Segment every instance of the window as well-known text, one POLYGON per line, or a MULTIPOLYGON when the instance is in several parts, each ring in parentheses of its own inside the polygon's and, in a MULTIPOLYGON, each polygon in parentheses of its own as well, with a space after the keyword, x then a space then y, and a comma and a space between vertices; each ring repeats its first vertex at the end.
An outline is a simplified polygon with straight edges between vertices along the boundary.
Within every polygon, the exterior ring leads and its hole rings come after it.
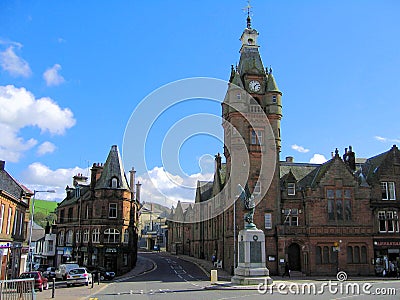
POLYGON ((111 187, 114 188, 118 188, 118 179, 116 178, 112 178, 111 181, 111 187))
POLYGON ((316 264, 322 264, 322 251, 320 246, 317 246, 316 249, 316 264))
POLYGON ((284 219, 283 223, 284 225, 293 226, 298 226, 298 209, 296 208, 292 209, 285 209, 284 212, 284 219))
POLYGON ((329 248, 328 246, 324 246, 323 248, 323 252, 322 259, 323 257, 322 263, 324 264, 328 264, 329 262, 329 248))
POLYGON ((64 246, 64 231, 60 231, 60 233, 58 235, 58 245, 62 246, 63 244, 64 246))
POLYGON ((17 223, 18 215, 19 211, 17 210, 16 209, 15 213, 13 225, 13 233, 11 234, 15 235, 16 233, 17 227, 17 223))
POLYGON ((263 143, 263 131, 261 130, 251 130, 251 144, 254 145, 262 145, 263 143))
POLYGON ((100 232, 101 231, 97 228, 93 230, 92 233, 92 242, 95 243, 99 243, 100 232))
POLYGON ((113 228, 109 228, 104 231, 104 242, 107 243, 119 243, 119 239, 120 233, 119 231, 113 228))
POLYGON ((68 245, 72 245, 73 241, 73 232, 72 230, 68 230, 66 234, 66 244, 68 245))
POLYGON ((254 187, 253 194, 255 195, 259 195, 261 192, 261 185, 260 181, 257 181, 254 187))
POLYGON ((272 229, 272 217, 271 213, 265 213, 265 229, 272 229))
POLYGON ((124 242, 125 244, 129 243, 129 230, 127 229, 125 229, 124 234, 124 242))
POLYGON ((89 219, 89 205, 86 205, 85 214, 85 219, 89 219))
POLYGON ((24 213, 20 213, 20 222, 19 229, 19 233, 20 237, 22 235, 22 231, 24 226, 23 227, 24 223, 24 213))
POLYGON ((241 98, 241 94, 239 91, 236 95, 237 100, 240 100, 241 98))
POLYGON ((60 210, 59 220, 60 224, 64 223, 64 209, 60 210))
POLYGON ((109 203, 109 218, 117 218, 117 203, 109 203))
POLYGON ((68 222, 72 222, 73 220, 73 207, 69 207, 71 208, 68 208, 68 222))
POLYGON ((272 97, 272 102, 275 103, 277 102, 277 97, 278 96, 274 95, 272 97))
POLYGON ((54 250, 54 241, 52 240, 48 240, 46 241, 47 243, 47 252, 53 252, 54 250))
POLYGON ((83 234, 83 242, 85 243, 89 242, 89 229, 84 229, 83 234))
POLYGON ((399 232, 398 216, 397 211, 379 211, 378 213, 379 231, 382 232, 399 232))
POLYGON ((7 235, 10 234, 11 223, 12 215, 12 207, 9 207, 8 210, 8 215, 7 224, 6 233, 7 235))
POLYGON ((348 246, 347 249, 347 263, 360 264, 366 264, 367 262, 367 250, 366 246, 348 246))
POLYGON ((293 195, 297 194, 295 192, 295 183, 288 183, 287 186, 287 194, 289 195, 293 195))
POLYGON ((76 186, 75 191, 75 197, 78 198, 80 197, 80 186, 78 186, 80 185, 76 186))
POLYGON ((81 241, 81 230, 77 230, 76 233, 76 243, 80 243, 81 241))
POLYGON ((128 256, 125 252, 123 255, 123 265, 126 266, 128 265, 128 256))
POLYGON ((395 190, 395 186, 394 182, 381 182, 382 200, 396 200, 395 190))
POLYGON ((3 229, 3 225, 4 215, 5 205, 3 204, 1 204, 0 211, 0 233, 2 233, 3 229))
POLYGON ((350 221, 352 218, 352 208, 351 204, 352 194, 350 189, 327 189, 326 196, 327 194, 327 206, 328 220, 335 221, 333 220, 342 221, 350 221))

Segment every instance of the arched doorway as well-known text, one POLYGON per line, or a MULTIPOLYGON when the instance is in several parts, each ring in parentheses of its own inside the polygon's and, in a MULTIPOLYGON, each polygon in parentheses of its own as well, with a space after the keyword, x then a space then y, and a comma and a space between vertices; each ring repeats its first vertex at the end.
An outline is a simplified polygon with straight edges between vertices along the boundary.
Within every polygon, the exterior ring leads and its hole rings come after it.
POLYGON ((288 248, 288 258, 290 270, 297 271, 301 271, 301 265, 300 246, 296 243, 292 243, 288 248))

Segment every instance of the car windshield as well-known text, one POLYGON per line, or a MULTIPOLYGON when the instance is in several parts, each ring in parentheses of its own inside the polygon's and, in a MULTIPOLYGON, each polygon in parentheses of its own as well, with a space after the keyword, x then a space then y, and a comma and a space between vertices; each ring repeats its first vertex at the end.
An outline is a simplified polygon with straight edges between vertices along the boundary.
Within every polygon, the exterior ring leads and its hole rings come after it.
POLYGON ((20 278, 38 278, 38 273, 22 273, 20 276, 20 278))
POLYGON ((81 268, 77 269, 73 269, 68 272, 71 274, 83 274, 87 271, 85 269, 81 268))

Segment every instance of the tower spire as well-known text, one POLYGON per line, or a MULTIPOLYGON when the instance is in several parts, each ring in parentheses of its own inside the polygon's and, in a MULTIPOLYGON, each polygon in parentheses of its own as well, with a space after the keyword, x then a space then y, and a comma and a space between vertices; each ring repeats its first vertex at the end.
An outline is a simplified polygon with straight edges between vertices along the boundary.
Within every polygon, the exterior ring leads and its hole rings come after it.
POLYGON ((250 29, 251 29, 251 19, 250 14, 252 6, 250 4, 250 0, 247 0, 247 6, 245 8, 247 11, 247 28, 250 29))

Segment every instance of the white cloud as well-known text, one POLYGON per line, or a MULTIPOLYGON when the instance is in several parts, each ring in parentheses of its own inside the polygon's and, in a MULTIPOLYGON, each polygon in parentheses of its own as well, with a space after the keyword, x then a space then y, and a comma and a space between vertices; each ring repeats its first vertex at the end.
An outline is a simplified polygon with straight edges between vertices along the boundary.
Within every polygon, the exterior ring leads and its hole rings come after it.
POLYGON ((46 82, 47 86, 56 86, 61 84, 65 82, 65 79, 59 73, 59 72, 62 68, 61 69, 61 65, 57 64, 56 63, 53 67, 49 68, 43 73, 43 77, 46 82))
POLYGON ((23 152, 27 151, 37 144, 36 140, 29 137, 25 140, 20 134, 20 130, 25 127, 36 126, 41 130, 41 133, 47 132, 58 135, 64 134, 65 130, 74 126, 76 122, 70 109, 66 108, 60 108, 51 98, 44 98, 36 99, 32 93, 23 88, 17 88, 11 84, 7 86, 0 86, 0 127, 1 131, 0 148, 0 153, 4 158, 13 162, 17 162, 23 152))
POLYGON ((160 167, 156 167, 146 173, 137 177, 137 179, 142 184, 141 197, 141 201, 149 201, 154 202, 171 207, 173 204, 175 207, 178 201, 185 202, 194 202, 197 183, 198 180, 203 181, 213 181, 213 174, 206 174, 198 173, 183 177, 169 173, 160 167))
POLYGON ((14 50, 15 49, 15 45, 20 45, 15 43, 14 44, 10 46, 5 50, 2 52, 0 52, 0 64, 3 69, 8 72, 13 76, 16 76, 29 77, 32 73, 28 63, 23 59, 16 54, 14 50))
POLYGON ((37 154, 41 156, 42 155, 49 153, 51 153, 55 151, 56 147, 53 143, 47 141, 43 143, 38 147, 37 154))
POLYGON ((291 146, 292 149, 301 153, 306 153, 310 151, 310 150, 303 147, 304 146, 299 146, 295 144, 291 146))
POLYGON ((400 143, 400 139, 396 139, 383 137, 379 136, 375 136, 374 138, 378 141, 383 142, 389 142, 400 143))
POLYGON ((312 158, 310 159, 310 163, 321 164, 327 161, 327 160, 324 155, 320 154, 314 154, 312 158))
POLYGON ((47 166, 39 162, 35 162, 28 166, 26 170, 22 172, 22 180, 26 186, 32 190, 54 190, 57 192, 54 194, 42 193, 36 198, 43 199, 58 199, 56 200, 64 199, 66 195, 65 192, 65 188, 67 185, 72 186, 72 177, 80 173, 87 175, 89 170, 78 167, 70 168, 63 168, 52 170, 47 166))

